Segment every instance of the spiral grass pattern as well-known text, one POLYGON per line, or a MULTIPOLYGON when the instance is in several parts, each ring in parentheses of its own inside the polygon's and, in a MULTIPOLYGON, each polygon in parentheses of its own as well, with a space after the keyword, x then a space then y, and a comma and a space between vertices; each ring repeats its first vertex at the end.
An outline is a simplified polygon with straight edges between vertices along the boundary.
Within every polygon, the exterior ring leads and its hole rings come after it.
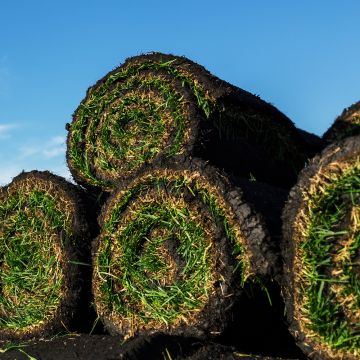
POLYGON ((272 106, 266 103, 256 96, 229 84, 215 77, 202 67, 183 57, 155 53, 130 58, 122 65, 109 73, 88 90, 85 98, 75 112, 72 122, 69 126, 67 159, 70 170, 77 181, 84 185, 98 187, 108 191, 114 188, 117 181, 141 173, 148 164, 167 161, 181 155, 194 155, 236 172, 241 171, 247 178, 251 175, 261 178, 270 176, 269 172, 263 171, 261 166, 256 167, 257 162, 267 167, 269 162, 281 172, 286 168, 292 175, 301 169, 307 156, 295 128, 289 119, 272 106), (226 160, 227 156, 234 155, 234 150, 243 162, 239 167, 226 160), (249 152, 257 156, 251 167, 247 162, 249 152))
POLYGON ((76 262, 83 259, 84 245, 88 230, 81 201, 81 193, 74 185, 67 183, 64 179, 46 172, 32 172, 19 174, 7 187, 0 189, 0 339, 20 339, 49 336, 68 327, 74 317, 82 290, 81 272, 76 262))
POLYGON ((324 133, 323 137, 326 141, 331 142, 338 141, 347 137, 358 135, 360 134, 360 102, 357 102, 349 107, 344 109, 341 115, 337 117, 333 123, 328 130, 324 133))
POLYGON ((323 358, 334 359, 358 359, 360 354, 360 252, 360 137, 351 137, 328 147, 321 155, 316 157, 302 173, 297 185, 293 190, 284 212, 284 236, 286 241, 284 247, 286 280, 284 284, 284 290, 291 328, 301 347, 309 354, 315 356, 321 354, 323 358))
MULTIPOLYGON (((254 277, 255 268, 251 253, 257 251, 269 240, 261 222, 242 201, 240 193, 221 180, 214 169, 203 165, 173 169, 157 169, 145 173, 112 195, 105 207, 101 219, 101 233, 97 240, 94 252, 93 291, 97 313, 110 331, 130 336, 145 331, 165 331, 200 335, 221 332, 231 308, 241 290, 241 284, 254 277), (257 242, 249 246, 245 240, 256 236, 257 242), (250 222, 254 228, 241 229, 240 225, 250 222)), ((264 265, 266 261, 255 256, 258 264, 264 265)))

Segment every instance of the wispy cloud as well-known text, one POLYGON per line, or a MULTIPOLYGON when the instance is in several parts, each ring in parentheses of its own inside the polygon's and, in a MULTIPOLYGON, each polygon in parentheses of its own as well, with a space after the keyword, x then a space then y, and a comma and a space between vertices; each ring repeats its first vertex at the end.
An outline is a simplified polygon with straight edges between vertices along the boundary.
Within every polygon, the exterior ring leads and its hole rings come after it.
POLYGON ((66 151, 66 138, 63 136, 53 136, 42 145, 36 144, 23 145, 19 149, 19 155, 21 159, 32 157, 41 157, 47 159, 49 159, 64 155, 66 151))
POLYGON ((19 126, 15 124, 0 124, 0 139, 3 139, 11 137, 10 131, 15 128, 19 126))
POLYGON ((66 150, 66 144, 65 146, 66 138, 63 136, 57 136, 50 138, 50 139, 47 144, 47 147, 44 148, 42 152, 43 156, 47 158, 51 158, 59 156, 63 156, 66 150))

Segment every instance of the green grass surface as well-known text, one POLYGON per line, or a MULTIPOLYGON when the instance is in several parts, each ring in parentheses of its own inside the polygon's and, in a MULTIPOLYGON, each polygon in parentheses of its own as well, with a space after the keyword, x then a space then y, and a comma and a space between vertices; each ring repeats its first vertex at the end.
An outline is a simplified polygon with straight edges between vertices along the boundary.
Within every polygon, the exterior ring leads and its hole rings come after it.
POLYGON ((122 194, 107 216, 101 237, 101 246, 96 258, 95 269, 96 278, 100 281, 99 293, 97 302, 101 301, 101 307, 126 319, 135 319, 139 324, 158 323, 166 326, 175 324, 182 319, 190 322, 208 301, 213 283, 218 280, 212 259, 213 246, 209 232, 209 221, 222 229, 234 246, 234 257, 238 259, 237 271, 240 279, 244 265, 243 249, 225 215, 225 211, 221 208, 215 195, 210 194, 198 183, 180 177, 170 180, 165 177, 154 177, 131 188, 122 194), (149 195, 154 197, 153 201, 144 200, 151 190, 156 192, 149 195), (199 210, 193 203, 196 198, 203 210, 199 210), (135 206, 130 215, 124 215, 130 206, 135 206), (186 202, 178 202, 186 192, 186 202), (205 213, 207 218, 201 218, 205 213), (169 197, 174 200, 169 202, 169 197))
POLYGON ((310 216, 306 238, 300 246, 304 256, 302 260, 304 269, 301 275, 304 287, 300 290, 304 300, 303 308, 300 310, 303 316, 309 319, 308 329, 314 332, 321 342, 333 349, 347 351, 359 354, 360 346, 360 319, 355 317, 359 315, 360 303, 360 281, 359 277, 360 257, 360 164, 358 160, 353 166, 342 174, 332 175, 330 182, 311 197, 308 206, 310 216))
POLYGON ((0 331, 9 329, 22 331, 42 323, 49 317, 53 316, 59 304, 63 275, 61 267, 59 250, 54 246, 54 236, 58 236, 61 231, 68 231, 68 222, 65 215, 56 204, 54 198, 42 191, 34 189, 28 194, 20 190, 13 193, 0 203, 0 266, 1 270, 0 277, 1 288, 0 293, 0 331))
MULTIPOLYGON (((174 76, 179 76, 178 72, 167 63, 159 64, 150 62, 128 67, 108 77, 104 83, 97 87, 91 89, 86 101, 77 109, 76 115, 77 121, 71 125, 72 140, 68 155, 74 167, 93 185, 110 185, 96 177, 91 166, 91 162, 81 146, 85 142, 90 144, 94 150, 98 134, 97 130, 100 120, 99 115, 106 107, 110 110, 105 123, 100 131, 101 147, 97 146, 97 153, 90 154, 99 159, 102 169, 111 172, 116 171, 125 165, 125 170, 130 171, 139 167, 146 161, 151 160, 165 147, 165 156, 172 156, 180 151, 186 126, 186 120, 183 113, 182 104, 183 98, 171 88, 171 84, 155 75, 150 78, 138 78, 139 72, 145 68, 154 70, 165 69, 174 76), (160 104, 154 103, 152 99, 133 95, 127 97, 126 92, 136 89, 141 92, 154 90, 162 96, 160 104), (162 144, 160 140, 166 129, 163 118, 163 112, 169 112, 171 119, 171 123, 166 125, 171 129, 175 127, 173 137, 169 144, 162 144), (131 139, 139 139, 140 143, 134 148, 131 144, 131 139), (121 98, 121 103, 117 106, 111 107, 114 101, 121 98), (114 159, 122 161, 121 165, 114 165, 114 159), (84 129, 88 127, 88 138, 85 138, 84 129), (111 135, 114 139, 112 144, 109 140, 111 135), (134 107, 129 107, 128 104, 134 104, 134 107), (125 128, 128 123, 131 127, 125 128)), ((195 87, 194 93, 202 107, 206 109, 208 103, 204 97, 202 90, 195 87)), ((189 83, 189 79, 182 77, 182 81, 189 83)))

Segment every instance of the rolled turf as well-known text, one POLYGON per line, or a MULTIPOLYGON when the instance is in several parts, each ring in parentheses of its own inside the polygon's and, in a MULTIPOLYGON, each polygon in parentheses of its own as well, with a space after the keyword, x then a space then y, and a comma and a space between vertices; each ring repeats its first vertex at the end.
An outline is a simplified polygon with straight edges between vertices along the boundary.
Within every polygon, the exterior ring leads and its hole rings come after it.
POLYGON ((97 187, 107 191, 112 190, 119 178, 135 177, 151 163, 173 162, 180 155, 201 157, 229 173, 287 187, 295 183, 297 174, 303 167, 305 163, 321 146, 313 136, 305 140, 304 132, 298 132, 291 121, 273 106, 259 98, 212 75, 206 69, 184 57, 154 53, 129 58, 123 64, 106 75, 87 91, 86 96, 74 113, 72 123, 68 124, 67 159, 70 170, 77 182, 86 186, 97 187))
POLYGON ((261 218, 242 197, 241 190, 231 186, 229 182, 213 168, 200 161, 193 161, 167 168, 153 169, 130 181, 112 195, 104 207, 100 221, 101 231, 93 250, 93 291, 97 313, 111 333, 119 333, 127 337, 140 333, 163 331, 173 334, 200 336, 212 336, 220 334, 226 326, 234 305, 244 292, 244 284, 258 284, 261 276, 265 276, 272 272, 276 257, 272 252, 269 235, 261 218))
POLYGON ((285 261, 285 273, 283 287, 290 329, 297 340, 298 345, 311 357, 318 359, 358 359, 360 355, 360 250, 360 137, 355 135, 327 147, 321 155, 315 157, 300 175, 298 183, 292 190, 283 214, 284 228, 284 236, 283 253, 285 261))
MULTIPOLYGON (((79 188, 48 172, 33 171, 19 174, 10 184, 0 190, 0 339, 21 339, 47 337, 61 331, 68 331, 74 328, 76 321, 82 321, 81 316, 90 315, 85 301, 89 301, 89 268, 79 264, 86 262, 90 266, 90 243, 91 235, 85 212, 85 199, 83 193, 79 188)), ((76 324, 78 329, 84 324, 76 324)))
POLYGON ((323 134, 323 139, 328 142, 332 142, 340 140, 346 137, 358 135, 360 134, 360 102, 357 102, 349 107, 344 109, 341 115, 337 117, 329 129, 323 134))

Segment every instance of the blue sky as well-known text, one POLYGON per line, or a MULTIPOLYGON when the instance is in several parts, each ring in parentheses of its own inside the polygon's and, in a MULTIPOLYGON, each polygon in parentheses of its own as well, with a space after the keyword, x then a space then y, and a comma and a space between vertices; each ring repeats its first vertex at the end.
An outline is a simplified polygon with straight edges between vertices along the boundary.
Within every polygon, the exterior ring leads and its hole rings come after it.
POLYGON ((277 107, 294 121, 297 127, 321 135, 343 109, 360 99, 360 21, 360 0, 305 0, 301 1, 279 0, 198 0, 167 1, 75 0, 0 0, 0 185, 6 184, 22 170, 49 170, 69 178, 65 157, 65 123, 71 121, 71 115, 85 95, 86 89, 127 58, 144 52, 157 51, 185 56, 203 65, 217 76, 259 96, 277 107))

